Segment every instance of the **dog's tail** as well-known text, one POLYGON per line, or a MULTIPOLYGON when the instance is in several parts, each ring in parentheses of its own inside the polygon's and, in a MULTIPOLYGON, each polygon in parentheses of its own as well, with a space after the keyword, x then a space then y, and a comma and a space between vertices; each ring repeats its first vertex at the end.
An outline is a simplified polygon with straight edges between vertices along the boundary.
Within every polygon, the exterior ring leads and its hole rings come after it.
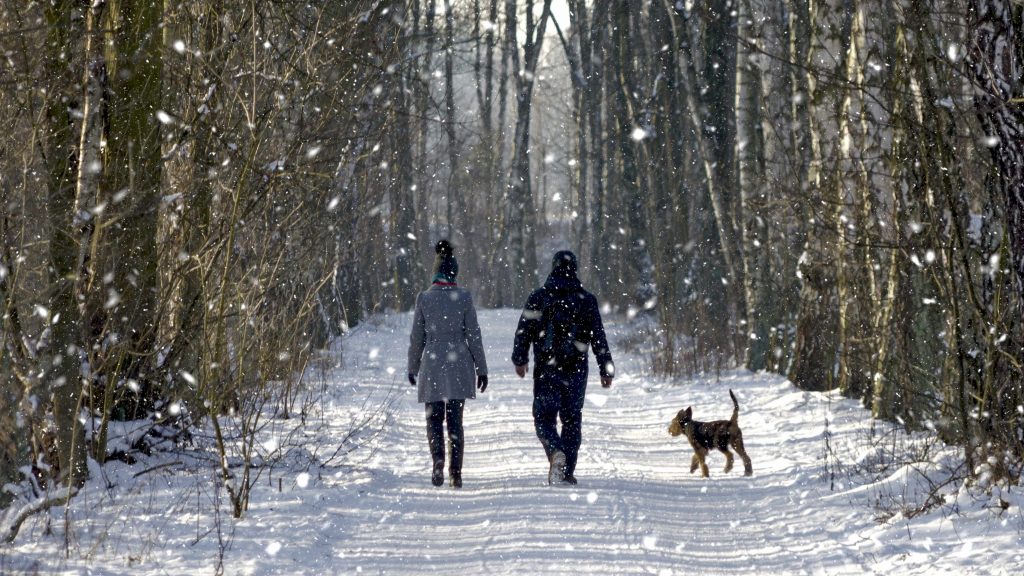
POLYGON ((730 388, 729 393, 734 405, 734 410, 730 419, 731 423, 735 424, 738 422, 739 406, 737 399, 732 390, 730 388))

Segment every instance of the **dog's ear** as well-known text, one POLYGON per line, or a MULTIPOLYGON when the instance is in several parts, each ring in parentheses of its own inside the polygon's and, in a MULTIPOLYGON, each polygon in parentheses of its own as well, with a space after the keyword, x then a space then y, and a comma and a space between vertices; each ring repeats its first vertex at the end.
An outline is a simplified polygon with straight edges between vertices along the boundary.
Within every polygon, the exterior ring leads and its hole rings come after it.
POLYGON ((688 407, 688 408, 684 410, 682 414, 682 418, 688 420, 692 419, 692 407, 688 407))

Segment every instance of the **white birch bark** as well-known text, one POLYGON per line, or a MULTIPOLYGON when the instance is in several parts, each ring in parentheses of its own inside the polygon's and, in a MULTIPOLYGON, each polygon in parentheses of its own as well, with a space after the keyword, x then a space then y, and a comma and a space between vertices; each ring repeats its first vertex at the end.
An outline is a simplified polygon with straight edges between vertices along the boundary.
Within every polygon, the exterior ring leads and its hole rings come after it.
POLYGON ((835 0, 814 0, 809 5, 811 38, 810 42, 807 80, 810 112, 811 156, 808 173, 811 189, 808 201, 809 228, 799 268, 802 285, 793 364, 789 378, 798 386, 805 389, 828 389, 834 385, 838 330, 835 257, 840 253, 837 245, 834 207, 833 203, 840 183, 840 113, 844 93, 845 61, 844 37, 848 30, 848 17, 843 4, 835 0))

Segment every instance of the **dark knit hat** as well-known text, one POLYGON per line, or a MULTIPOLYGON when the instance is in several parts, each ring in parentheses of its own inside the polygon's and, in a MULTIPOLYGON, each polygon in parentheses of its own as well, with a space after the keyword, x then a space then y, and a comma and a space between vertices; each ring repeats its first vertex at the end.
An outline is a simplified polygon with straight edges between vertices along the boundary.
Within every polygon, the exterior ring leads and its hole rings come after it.
POLYGON ((433 268, 433 282, 443 282, 454 283, 458 273, 458 264, 454 254, 454 248, 446 239, 442 239, 436 244, 435 248, 436 256, 433 268))
POLYGON ((571 251, 567 250, 563 250, 557 252, 554 256, 552 262, 552 272, 569 276, 576 276, 578 267, 576 255, 571 251))

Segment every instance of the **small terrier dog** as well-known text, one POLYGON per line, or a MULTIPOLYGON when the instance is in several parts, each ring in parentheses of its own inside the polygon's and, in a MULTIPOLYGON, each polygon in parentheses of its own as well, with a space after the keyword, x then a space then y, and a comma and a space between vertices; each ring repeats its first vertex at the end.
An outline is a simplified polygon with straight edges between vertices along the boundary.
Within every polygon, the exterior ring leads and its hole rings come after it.
POLYGON ((710 450, 714 448, 725 454, 726 462, 724 473, 730 472, 733 466, 734 458, 729 449, 730 445, 738 453, 744 464, 744 476, 752 476, 752 463, 744 448, 741 429, 738 424, 739 404, 731 389, 729 393, 734 405, 734 410, 730 419, 705 422, 693 420, 691 407, 679 411, 668 426, 668 432, 674 437, 685 434, 695 453, 692 458, 690 472, 693 473, 699 465, 703 477, 709 477, 709 472, 705 460, 710 450))

